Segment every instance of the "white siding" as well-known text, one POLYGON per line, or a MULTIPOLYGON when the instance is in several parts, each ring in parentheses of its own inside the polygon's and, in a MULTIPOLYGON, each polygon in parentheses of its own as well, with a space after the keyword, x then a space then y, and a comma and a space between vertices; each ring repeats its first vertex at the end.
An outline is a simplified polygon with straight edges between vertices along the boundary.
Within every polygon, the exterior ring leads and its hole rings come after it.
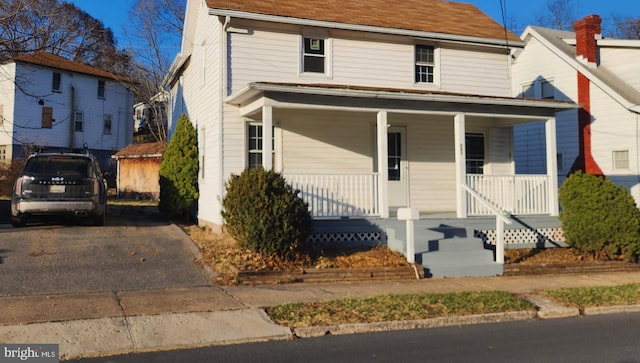
POLYGON ((600 47, 600 57, 601 65, 605 67, 636 89, 640 89, 640 69, 637 64, 638 56, 640 52, 640 48, 635 48, 627 47, 623 48, 613 47, 600 47))
MULTIPOLYGON (((3 76, 0 76, 0 103, 2 106, 2 111, 4 120, 0 128, 0 145, 8 145, 6 149, 6 156, 7 160, 13 158, 12 151, 13 138, 12 138, 14 118, 15 96, 15 86, 13 81, 7 77, 3 76)), ((15 63, 10 63, 8 64, 0 65, 0 74, 4 75, 9 74, 14 74, 15 70, 15 63)))
POLYGON ((497 96, 511 96, 511 83, 508 66, 509 56, 501 53, 480 52, 477 48, 473 49, 453 49, 445 47, 441 49, 441 88, 446 91, 497 96))

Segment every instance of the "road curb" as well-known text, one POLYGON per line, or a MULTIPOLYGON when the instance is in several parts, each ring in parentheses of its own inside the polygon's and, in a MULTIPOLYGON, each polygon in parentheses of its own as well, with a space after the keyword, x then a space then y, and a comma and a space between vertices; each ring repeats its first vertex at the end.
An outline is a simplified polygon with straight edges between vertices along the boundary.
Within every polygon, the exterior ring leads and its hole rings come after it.
POLYGON ((585 315, 601 315, 610 314, 627 313, 631 313, 640 312, 640 303, 635 305, 604 306, 596 307, 584 307, 582 314, 585 315))
POLYGON ((301 338, 307 338, 318 337, 328 335, 340 335, 392 331, 453 326, 468 325, 486 323, 498 323, 503 322, 536 319, 536 312, 531 310, 512 312, 443 317, 427 319, 370 323, 343 324, 330 326, 298 327, 292 329, 294 336, 301 338))

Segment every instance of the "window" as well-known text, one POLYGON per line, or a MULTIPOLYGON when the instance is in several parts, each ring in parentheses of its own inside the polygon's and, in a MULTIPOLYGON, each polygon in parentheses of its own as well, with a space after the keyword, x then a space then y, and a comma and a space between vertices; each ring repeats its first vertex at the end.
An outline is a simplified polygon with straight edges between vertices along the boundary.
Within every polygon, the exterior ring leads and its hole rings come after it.
POLYGON ((74 113, 74 131, 79 131, 79 132, 83 131, 83 112, 78 111, 74 113))
POLYGON ((51 129, 52 127, 52 122, 53 120, 52 115, 53 109, 50 107, 42 107, 42 120, 41 127, 51 129))
POLYGON ((435 55, 435 48, 432 46, 416 45, 415 50, 415 83, 434 83, 435 55))
MULTIPOLYGON (((249 124, 248 129, 248 168, 261 167, 262 165, 263 151, 263 140, 262 125, 258 124, 249 124)), ((275 136, 273 136, 272 141, 272 159, 275 155, 275 144, 274 140, 275 136)), ((276 134, 274 132, 272 135, 276 134)))
POLYGON ((6 153, 6 149, 8 148, 4 145, 2 146, 0 146, 0 161, 4 161, 7 160, 6 153))
POLYGON ((401 132, 388 132, 388 180, 393 181, 401 181, 401 163, 402 157, 401 132))
POLYGON ((616 170, 628 170, 629 168, 629 154, 628 150, 624 150, 620 151, 613 151, 613 169, 616 170))
POLYGON ((549 81, 541 81, 541 98, 546 99, 553 99, 555 98, 553 82, 549 81))
POLYGON ((535 98, 535 90, 533 82, 522 86, 521 97, 524 98, 535 98))
POLYGON ((52 83, 52 91, 55 92, 61 92, 61 74, 56 72, 53 72, 52 83))
POLYGON ((561 153, 557 153, 557 168, 558 174, 564 174, 564 161, 563 154, 561 153))
POLYGON ((325 73, 325 39, 313 38, 303 37, 303 73, 325 73))
POLYGON ((471 133, 465 135, 466 155, 466 174, 483 174, 483 171, 485 159, 485 155, 484 134, 479 134, 471 133))
POLYGON ((105 97, 105 90, 106 82, 103 80, 99 80, 98 82, 98 86, 97 97, 101 99, 104 99, 105 97))
POLYGON ((111 134, 112 124, 112 115, 110 114, 105 114, 103 119, 104 123, 104 134, 111 134))

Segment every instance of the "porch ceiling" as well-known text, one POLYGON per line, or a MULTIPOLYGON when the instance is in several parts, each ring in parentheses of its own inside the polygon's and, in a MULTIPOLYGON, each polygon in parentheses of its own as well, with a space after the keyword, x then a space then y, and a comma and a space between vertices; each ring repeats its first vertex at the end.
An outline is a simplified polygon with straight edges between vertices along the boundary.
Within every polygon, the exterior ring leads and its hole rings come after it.
POLYGON ((249 116, 260 112, 262 107, 268 105, 279 108, 332 109, 366 112, 376 112, 382 110, 405 113, 457 114, 462 113, 471 115, 530 119, 543 119, 553 117, 556 112, 580 108, 578 104, 566 101, 485 96, 424 90, 360 87, 341 85, 313 84, 298 84, 257 82, 251 83, 236 93, 226 98, 225 102, 238 106, 243 116, 249 116))

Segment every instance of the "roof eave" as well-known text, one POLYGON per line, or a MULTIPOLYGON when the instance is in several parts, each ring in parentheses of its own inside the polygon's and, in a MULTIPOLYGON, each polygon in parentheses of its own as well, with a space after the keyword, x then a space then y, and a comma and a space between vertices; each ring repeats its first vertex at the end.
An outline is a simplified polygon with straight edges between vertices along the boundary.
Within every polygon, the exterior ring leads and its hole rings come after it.
POLYGON ((308 19, 278 16, 232 10, 209 8, 210 15, 269 22, 333 29, 337 29, 397 35, 461 43, 465 43, 480 44, 488 46, 505 47, 524 47, 525 42, 519 41, 469 36, 443 33, 391 28, 324 21, 308 19))

